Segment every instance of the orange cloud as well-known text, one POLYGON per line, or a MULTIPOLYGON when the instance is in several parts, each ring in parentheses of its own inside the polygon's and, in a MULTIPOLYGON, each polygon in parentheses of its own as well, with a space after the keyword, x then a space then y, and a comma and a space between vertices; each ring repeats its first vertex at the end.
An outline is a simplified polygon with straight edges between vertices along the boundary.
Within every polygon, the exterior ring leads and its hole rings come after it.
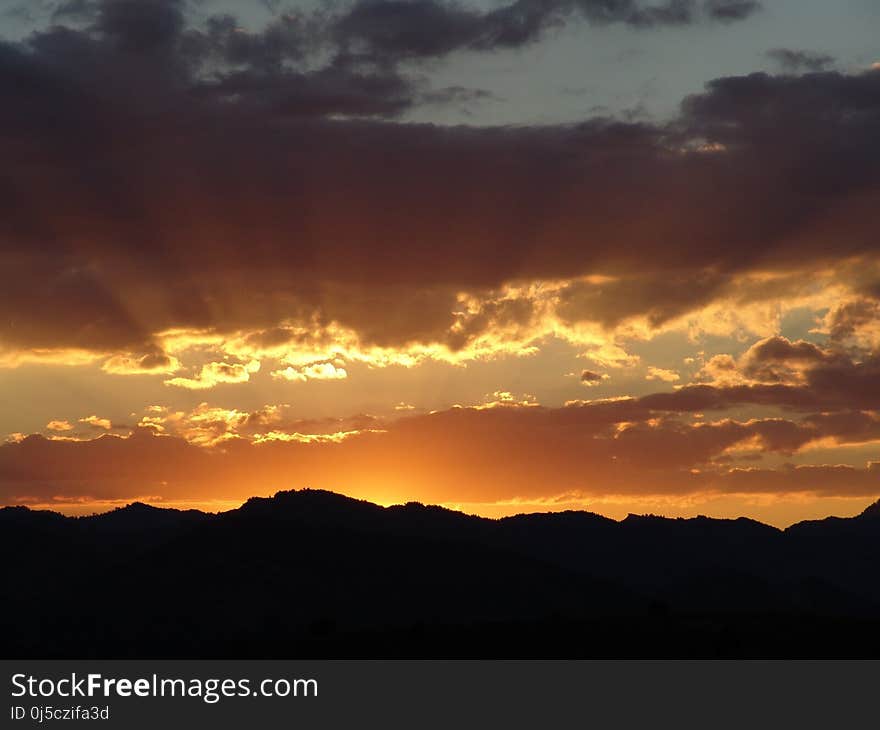
POLYGON ((678 372, 672 370, 659 368, 653 366, 649 366, 645 379, 650 381, 653 380, 657 380, 670 383, 680 380, 680 376, 678 372))
POLYGON ((46 428, 51 431, 60 432, 68 431, 73 430, 74 426, 66 420, 52 420, 46 424, 46 428))
POLYGON ((7 502, 27 496, 117 499, 150 491, 172 499, 235 499, 288 487, 312 485, 385 501, 413 499, 435 502, 470 502, 539 501, 572 490, 592 499, 611 494, 638 498, 661 495, 677 498, 714 494, 809 494, 840 498, 875 496, 878 492, 877 465, 780 464, 766 458, 769 454, 792 458, 811 444, 828 438, 842 444, 880 438, 880 416, 876 411, 832 417, 815 413, 798 420, 782 418, 730 419, 691 423, 656 409, 653 397, 584 402, 561 408, 545 408, 501 390, 485 405, 403 417, 386 423, 369 416, 313 421, 292 418, 289 406, 270 406, 251 412, 202 404, 189 413, 155 409, 146 417, 166 430, 160 437, 141 427, 125 438, 108 436, 82 441, 51 441, 35 435, 0 446, 0 495, 7 502))
POLYGON ((95 415, 91 415, 83 418, 78 419, 80 423, 83 423, 98 428, 106 430, 110 430, 113 426, 112 422, 108 419, 99 417, 95 415))

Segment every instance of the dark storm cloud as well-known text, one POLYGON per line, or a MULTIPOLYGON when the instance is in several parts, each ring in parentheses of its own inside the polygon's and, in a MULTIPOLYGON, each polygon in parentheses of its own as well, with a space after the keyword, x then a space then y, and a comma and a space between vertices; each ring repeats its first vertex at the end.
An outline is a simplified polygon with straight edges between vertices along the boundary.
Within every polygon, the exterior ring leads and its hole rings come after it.
MULTIPOLYGON (((574 288, 565 294, 564 317, 610 325, 643 313, 655 326, 713 300, 734 276, 754 270, 801 268, 876 253, 875 211, 880 167, 880 72, 780 77, 762 75, 719 79, 685 102, 678 120, 666 126, 595 119, 571 126, 476 128, 373 122, 364 117, 392 117, 420 99, 425 90, 392 68, 346 55, 315 71, 292 66, 308 37, 311 17, 274 21, 286 28, 277 43, 252 32, 232 51, 239 32, 221 20, 214 29, 186 27, 178 3, 100 3, 93 23, 83 31, 57 26, 18 45, 0 44, 0 151, 6 171, 0 186, 0 341, 5 348, 79 347, 100 351, 148 352, 155 333, 174 327, 271 330, 288 321, 353 328, 368 344, 445 343, 455 350, 501 319, 525 328, 536 315, 512 304, 486 306, 458 333, 449 334, 459 291, 487 292, 512 281, 600 274, 618 277, 596 290, 574 288)), ((612 22, 631 2, 579 5, 591 20, 612 22)))
POLYGON ((368 0, 354 4, 349 12, 336 20, 333 30, 336 39, 343 48, 350 48, 355 52, 391 58, 441 56, 476 43, 482 31, 480 26, 485 16, 480 12, 456 5, 430 0, 411 2, 404 0, 368 0))
POLYGON ((705 7, 707 14, 713 19, 724 22, 730 22, 743 20, 757 12, 762 8, 761 3, 756 0, 706 0, 705 7))
POLYGON ((485 89, 478 89, 459 86, 450 86, 427 92, 422 95, 421 100, 422 104, 447 104, 454 103, 461 104, 466 106, 471 103, 497 98, 492 92, 485 89))
POLYGON ((190 29, 185 38, 187 52, 202 55, 212 61, 225 63, 234 67, 245 66, 262 72, 277 71, 285 61, 299 61, 306 57, 320 42, 323 35, 320 17, 282 15, 274 19, 262 30, 255 32, 244 31, 234 16, 226 14, 208 17, 203 30, 190 29))
POLYGON ((182 0, 154 0, 148 3, 141 0, 114 0, 110 2, 102 2, 99 7, 94 30, 123 52, 148 53, 168 48, 178 40, 183 29, 182 0))
POLYGON ((391 71, 364 74, 342 67, 332 67, 311 73, 284 72, 268 74, 250 71, 244 71, 227 74, 220 79, 201 83, 196 92, 231 100, 246 98, 251 105, 275 117, 318 117, 332 115, 379 117, 395 117, 414 105, 417 94, 414 83, 391 71))
POLYGON ((724 0, 708 0, 700 6, 695 0, 668 0, 656 3, 641 3, 634 0, 518 0, 485 12, 442 0, 361 0, 334 22, 332 32, 338 43, 351 52, 387 59, 440 57, 464 49, 481 51, 521 47, 539 40, 547 31, 579 18, 598 25, 619 23, 641 28, 686 25, 702 19, 726 21, 741 20, 759 8, 759 3, 724 0))
MULTIPOLYGON (((798 141, 814 144, 829 139, 835 134, 845 130, 856 135, 856 144, 874 160, 879 151, 867 143, 866 135, 877 121, 880 74, 873 70, 865 73, 847 74, 828 72, 801 77, 773 76, 763 73, 717 79, 708 83, 705 92, 688 97, 682 105, 683 119, 691 133, 701 133, 719 142, 756 146, 773 137, 780 142, 782 133, 797 135, 798 141)), ((827 182, 826 176, 819 175, 817 183, 827 182)), ((840 163, 848 165, 852 160, 846 157, 840 163)))
POLYGON ((766 55, 776 62, 785 73, 797 73, 805 71, 814 72, 822 71, 833 64, 835 60, 832 56, 816 52, 783 48, 770 49, 766 55))

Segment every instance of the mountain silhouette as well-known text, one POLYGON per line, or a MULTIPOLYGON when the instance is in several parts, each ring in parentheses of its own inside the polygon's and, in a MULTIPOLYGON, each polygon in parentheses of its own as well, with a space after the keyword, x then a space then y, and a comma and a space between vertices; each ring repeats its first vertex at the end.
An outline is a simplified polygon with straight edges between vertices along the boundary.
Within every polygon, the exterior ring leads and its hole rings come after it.
POLYGON ((100 515, 76 518, 19 507, 0 508, 0 543, 7 558, 7 578, 0 588, 4 629, 0 646, 6 657, 488 657, 878 657, 880 652, 880 502, 856 517, 801 522, 783 531, 748 519, 677 519, 631 515, 620 522, 587 512, 527 514, 493 520, 417 503, 385 507, 326 491, 300 490, 247 500, 240 508, 219 514, 156 508, 138 502, 100 515))
POLYGON ((80 518, 80 522, 92 529, 113 531, 144 530, 162 529, 179 526, 189 522, 201 521, 208 518, 207 514, 194 510, 181 511, 176 509, 166 509, 154 507, 140 502, 135 502, 125 506, 106 513, 80 518))

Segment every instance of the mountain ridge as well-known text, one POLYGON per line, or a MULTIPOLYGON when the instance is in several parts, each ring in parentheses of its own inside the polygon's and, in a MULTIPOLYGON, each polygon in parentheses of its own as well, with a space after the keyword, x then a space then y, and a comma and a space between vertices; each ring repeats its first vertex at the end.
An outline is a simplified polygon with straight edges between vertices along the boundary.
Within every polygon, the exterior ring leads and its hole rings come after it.
POLYGON ((16 507, 0 509, 0 548, 10 557, 6 580, 0 584, 0 615, 7 630, 0 633, 0 651, 10 657, 352 657, 413 657, 752 656, 880 656, 880 523, 873 508, 856 517, 816 521, 785 531, 747 519, 631 517, 618 521, 588 512, 533 513, 490 519, 414 502, 386 507, 320 490, 297 490, 249 500, 238 508, 216 514, 158 508, 138 502, 97 516, 73 517, 16 507))
POLYGON ((851 517, 828 516, 823 518, 803 520, 782 528, 777 527, 746 516, 722 518, 699 514, 691 517, 672 517, 647 513, 631 513, 619 520, 587 510, 568 510, 518 513, 497 518, 476 515, 434 504, 413 501, 385 506, 329 490, 304 488, 288 490, 279 490, 269 497, 257 496, 250 497, 238 507, 218 512, 210 512, 194 509, 182 509, 146 503, 138 500, 103 512, 86 515, 68 515, 49 509, 33 509, 26 505, 0 506, 0 520, 11 511, 20 514, 52 514, 66 519, 87 521, 133 513, 144 514, 164 513, 190 516, 201 515, 209 517, 238 512, 242 510, 256 510, 292 504, 292 500, 304 497, 317 497, 326 505, 333 502, 337 504, 358 505, 363 508, 396 512, 417 509, 453 515, 460 517, 498 523, 513 520, 559 516, 578 519, 586 519, 618 524, 657 521, 680 524, 689 523, 736 524, 758 526, 779 532, 785 532, 798 529, 802 526, 826 523, 843 523, 867 518, 880 520, 880 499, 868 506, 860 513, 851 517))

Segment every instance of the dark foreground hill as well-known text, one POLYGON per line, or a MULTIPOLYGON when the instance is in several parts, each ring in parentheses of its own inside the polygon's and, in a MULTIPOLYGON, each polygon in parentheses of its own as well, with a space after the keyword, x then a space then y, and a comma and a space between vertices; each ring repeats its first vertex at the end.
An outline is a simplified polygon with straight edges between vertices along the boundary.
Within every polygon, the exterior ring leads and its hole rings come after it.
POLYGON ((493 521, 416 503, 386 508, 327 492, 306 490, 251 499, 239 509, 216 515, 160 509, 137 503, 103 515, 75 519, 19 507, 0 509, 0 540, 6 568, 0 591, 2 626, 0 650, 5 657, 676 657, 880 657, 880 508, 876 504, 857 517, 801 523, 783 531, 750 520, 676 519, 631 516, 619 522, 584 512, 523 515, 493 521))

